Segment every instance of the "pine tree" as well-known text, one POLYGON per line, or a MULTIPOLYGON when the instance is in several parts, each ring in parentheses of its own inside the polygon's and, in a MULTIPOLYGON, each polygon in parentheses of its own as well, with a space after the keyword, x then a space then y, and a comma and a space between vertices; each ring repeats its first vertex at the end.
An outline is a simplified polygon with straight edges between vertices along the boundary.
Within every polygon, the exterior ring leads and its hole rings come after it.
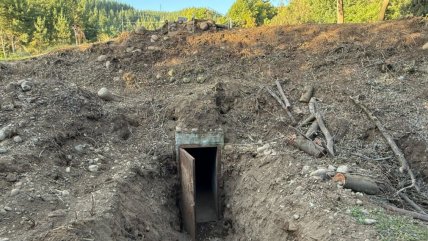
POLYGON ((62 44, 65 44, 70 42, 71 34, 69 23, 62 10, 61 10, 60 14, 57 14, 54 26, 55 32, 54 38, 55 42, 62 44))
POLYGON ((39 16, 36 20, 34 24, 35 29, 32 40, 30 44, 35 50, 39 51, 45 49, 48 45, 47 36, 46 19, 39 16))

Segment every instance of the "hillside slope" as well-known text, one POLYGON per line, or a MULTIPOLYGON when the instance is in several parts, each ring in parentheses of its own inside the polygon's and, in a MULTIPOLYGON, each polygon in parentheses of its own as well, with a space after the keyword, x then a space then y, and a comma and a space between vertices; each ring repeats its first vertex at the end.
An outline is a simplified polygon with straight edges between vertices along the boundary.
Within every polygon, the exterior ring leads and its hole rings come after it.
MULTIPOLYGON (((398 172, 399 163, 377 129, 351 101, 349 96, 358 96, 376 114, 404 152, 417 176, 422 193, 427 194, 428 168, 428 50, 421 47, 428 42, 428 23, 426 19, 415 18, 406 20, 368 24, 280 26, 193 34, 183 33, 164 35, 160 32, 133 33, 125 39, 68 50, 25 61, 0 63, 0 128, 13 130, 0 144, 0 238, 12 240, 188 240, 181 230, 179 209, 177 205, 179 185, 177 167, 173 150, 175 129, 194 129, 205 130, 222 127, 226 144, 223 151, 222 181, 223 220, 207 234, 206 240, 381 240, 395 232, 385 234, 374 225, 366 225, 355 219, 353 210, 360 209, 369 217, 380 209, 380 203, 387 202, 408 209, 412 209, 387 189, 376 197, 339 188, 330 180, 321 180, 308 175, 321 167, 346 165, 355 173, 372 177, 395 188, 405 185, 409 177, 398 172), (314 158, 288 144, 287 138, 294 133, 289 117, 263 86, 274 88, 278 78, 291 102, 293 116, 300 122, 309 115, 308 105, 298 101, 306 85, 313 85, 326 123, 335 138, 336 157, 314 158), (117 94, 116 100, 107 102, 97 98, 97 92, 103 86, 117 94), (355 153, 375 159, 392 156, 384 161, 364 160, 355 153)), ((428 202, 421 195, 409 191, 408 195, 427 210, 428 202)), ((428 233, 415 233, 415 239, 423 240, 428 233)), ((425 224, 414 221, 414 226, 427 231, 425 224)))

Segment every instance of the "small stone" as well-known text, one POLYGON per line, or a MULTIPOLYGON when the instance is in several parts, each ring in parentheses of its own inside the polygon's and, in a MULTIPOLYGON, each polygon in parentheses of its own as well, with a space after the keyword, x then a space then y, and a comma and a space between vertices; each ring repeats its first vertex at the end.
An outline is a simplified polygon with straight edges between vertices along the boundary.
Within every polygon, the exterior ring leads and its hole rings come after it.
POLYGON ((309 172, 310 168, 311 167, 306 165, 302 167, 301 174, 305 174, 309 172))
POLYGON ((77 152, 82 153, 84 152, 86 148, 86 144, 78 144, 80 145, 76 145, 74 148, 77 152))
POLYGON ((320 168, 322 169, 319 169, 310 173, 310 176, 319 178, 324 179, 326 179, 328 177, 327 172, 328 174, 328 170, 324 168, 320 168))
POLYGON ((373 219, 371 219, 367 218, 363 220, 363 223, 367 225, 371 225, 377 223, 377 220, 373 219))
POLYGON ((336 172, 341 173, 349 173, 350 171, 349 167, 346 165, 342 165, 338 167, 336 171, 336 172))
POLYGON ((184 83, 190 83, 191 79, 190 81, 190 78, 184 77, 182 81, 184 83))
POLYGON ((108 58, 107 55, 100 55, 97 59, 98 62, 103 62, 108 58))
POLYGON ((169 39, 169 37, 168 36, 164 36, 163 39, 165 41, 169 39))
POLYGON ((14 106, 11 102, 10 104, 5 104, 1 106, 1 109, 5 111, 12 111, 14 110, 14 106))
POLYGON ((428 49, 428 42, 424 44, 422 48, 424 50, 428 49))
POLYGON ((208 30, 209 26, 207 22, 202 22, 200 23, 199 24, 199 29, 202 29, 200 30, 204 31, 208 30))
POLYGON ((97 172, 99 168, 99 166, 97 165, 90 165, 88 168, 90 172, 97 172))
POLYGON ((100 99, 101 97, 101 99, 106 101, 110 101, 114 99, 114 95, 106 88, 104 87, 100 89, 97 94, 100 99))
POLYGON ((1 148, 0 146, 0 154, 4 154, 8 152, 8 150, 4 148, 1 148))
POLYGON ((20 189, 16 188, 14 189, 12 189, 10 195, 12 197, 18 195, 20 193, 20 189))
POLYGON ((0 130, 0 141, 2 141, 8 138, 11 138, 16 132, 16 131, 13 127, 12 125, 7 125, 9 126, 6 126, 1 129, 0 130))
POLYGON ((60 209, 62 210, 57 210, 53 211, 48 214, 48 217, 62 217, 66 215, 66 210, 64 210, 60 209))
POLYGON ((106 61, 105 65, 107 69, 111 66, 111 62, 110 61, 106 61))
POLYGON ((23 142, 22 138, 19 136, 15 136, 14 138, 13 136, 13 140, 15 143, 19 143, 23 142))
POLYGON ((160 38, 156 35, 152 35, 150 40, 152 41, 150 42, 155 42, 160 38))
POLYGON ((162 78, 162 75, 161 74, 157 74, 156 76, 156 80, 157 78, 158 80, 162 78))
POLYGON ((66 173, 70 173, 71 169, 70 167, 66 167, 65 171, 66 173))
POLYGON ((7 211, 5 209, 1 208, 0 209, 0 215, 3 215, 7 213, 7 211))
POLYGON ((29 81, 26 80, 21 83, 21 87, 22 91, 26 92, 31 90, 32 88, 32 83, 29 81))
POLYGON ((70 195, 68 194, 70 194, 68 190, 64 190, 60 192, 61 196, 65 197, 68 196, 70 195))
POLYGON ((357 205, 362 205, 363 203, 361 200, 357 199, 356 202, 357 205))
POLYGON ((168 75, 172 77, 173 77, 175 73, 174 69, 170 69, 168 72, 168 75))
POLYGON ((6 177, 6 181, 11 182, 16 182, 18 179, 17 175, 14 173, 8 173, 6 177))
POLYGON ((11 239, 7 238, 0 238, 0 241, 9 241, 11 239))
POLYGON ((297 214, 296 214, 292 216, 294 217, 293 218, 296 220, 297 220, 301 217, 297 214))
POLYGON ((157 46, 148 46, 147 49, 149 50, 158 51, 156 50, 161 50, 161 48, 157 46))
POLYGON ((134 50, 134 47, 128 47, 126 50, 126 52, 130 53, 131 52, 134 50))
POLYGON ((4 210, 8 211, 12 211, 13 209, 12 208, 8 206, 4 206, 4 210))
POLYGON ((270 148, 270 146, 268 143, 262 146, 257 148, 256 151, 259 153, 263 153, 270 148))
POLYGON ((197 82, 200 83, 204 83, 206 79, 207 78, 203 75, 199 75, 197 78, 197 82))
POLYGON ((331 165, 329 165, 327 169, 329 172, 335 172, 336 171, 336 167, 335 167, 331 165))

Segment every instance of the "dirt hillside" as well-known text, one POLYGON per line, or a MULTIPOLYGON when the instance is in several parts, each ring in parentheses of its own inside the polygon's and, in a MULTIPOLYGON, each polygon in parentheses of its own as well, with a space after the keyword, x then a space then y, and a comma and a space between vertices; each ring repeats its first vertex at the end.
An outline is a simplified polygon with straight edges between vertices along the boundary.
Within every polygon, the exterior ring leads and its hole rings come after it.
MULTIPOLYGON (((169 34, 160 31, 132 33, 115 41, 78 47, 23 61, 0 63, 0 129, 5 135, 0 140, 0 240, 189 240, 182 230, 178 200, 179 180, 174 150, 176 129, 192 129, 205 130, 222 128, 225 134, 225 144, 222 156, 222 221, 202 232, 205 240, 392 240, 378 225, 366 223, 377 211, 392 217, 396 215, 382 209, 380 205, 386 203, 410 210, 414 210, 387 187, 375 196, 340 188, 328 177, 320 178, 312 173, 322 167, 334 172, 338 166, 346 166, 352 173, 372 178, 388 187, 401 188, 409 184, 408 174, 398 172, 399 163, 377 128, 348 97, 357 96, 381 121, 404 153, 416 175, 421 192, 407 191, 407 195, 418 203, 423 209, 428 210, 428 160, 428 48, 428 21, 419 17, 398 21, 367 24, 282 26, 218 31, 192 34, 184 32, 169 34), (288 141, 296 132, 288 115, 265 88, 276 89, 275 80, 279 80, 292 106, 291 113, 299 123, 309 115, 308 104, 298 101, 306 85, 312 85, 326 124, 334 138, 336 156, 313 157, 295 148, 288 141), (115 94, 114 101, 103 101, 96 95, 103 86, 115 94)), ((407 218, 410 223, 428 231, 425 223, 407 218)), ((323 145, 324 136, 319 132, 316 141, 323 145)), ((410 240, 397 235, 395 240, 410 240)), ((422 233, 419 237, 428 237, 428 232, 422 233)), ((298 130, 306 132, 307 126, 298 130)))

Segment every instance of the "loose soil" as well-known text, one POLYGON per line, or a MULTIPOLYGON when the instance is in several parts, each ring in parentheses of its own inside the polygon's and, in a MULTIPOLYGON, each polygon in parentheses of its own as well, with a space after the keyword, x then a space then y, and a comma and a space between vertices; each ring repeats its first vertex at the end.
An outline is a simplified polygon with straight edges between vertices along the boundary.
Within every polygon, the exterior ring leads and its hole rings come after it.
MULTIPOLYGON (((362 201, 363 208, 369 210, 380 209, 379 202, 390 202, 400 207, 411 209, 388 190, 375 197, 338 188, 333 181, 314 178, 308 174, 320 167, 346 165, 356 173, 372 177, 395 188, 406 185, 407 176, 398 172, 399 163, 395 158, 379 161, 366 160, 352 154, 357 153, 374 159, 394 155, 373 124, 348 98, 357 95, 382 122, 402 149, 416 173, 421 191, 427 195, 428 167, 428 51, 421 48, 428 40, 428 23, 426 19, 414 18, 404 20, 369 24, 279 26, 191 34, 182 32, 170 36, 157 32, 132 33, 117 40, 74 48, 23 61, 0 63, 0 129, 12 124, 22 141, 10 138, 0 142, 0 191, 0 240, 164 240, 189 240, 182 229, 178 201, 180 186, 174 150, 174 136, 176 128, 205 130, 223 128, 225 136, 222 160, 222 220, 216 223, 200 225, 200 240, 379 240, 383 238, 372 225, 360 224, 350 214, 350 210, 362 201), (290 119, 278 103, 265 91, 264 86, 274 87, 278 78, 293 106, 292 113, 300 121, 309 115, 307 104, 298 102, 305 85, 313 85, 325 120, 335 139, 336 157, 313 158, 286 143, 286 137, 294 133, 290 119), (117 95, 116 100, 107 102, 97 98, 97 92, 103 86, 117 95), (33 85, 30 91, 23 92, 20 85, 25 78, 33 85), (161 36, 154 42, 150 42, 153 34, 161 36), (106 60, 98 61, 99 55, 107 55, 106 60)), ((418 199, 421 206, 427 210, 428 202, 418 199)))

